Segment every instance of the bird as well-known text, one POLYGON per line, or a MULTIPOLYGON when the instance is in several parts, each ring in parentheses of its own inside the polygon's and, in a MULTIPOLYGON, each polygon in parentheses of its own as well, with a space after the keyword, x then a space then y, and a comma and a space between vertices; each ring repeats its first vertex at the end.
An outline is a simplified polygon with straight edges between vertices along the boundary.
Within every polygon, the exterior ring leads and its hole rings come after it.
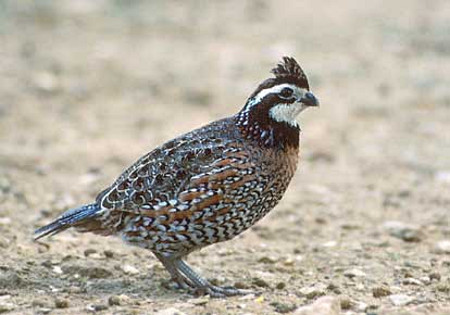
POLYGON ((210 123, 167 142, 141 157, 118 177, 111 186, 100 192, 94 202, 66 211, 49 224, 35 230, 35 240, 58 233, 72 227, 81 232, 91 232, 98 235, 120 237, 125 243, 150 250, 163 265, 178 288, 187 290, 193 294, 223 297, 246 294, 249 290, 218 286, 197 274, 184 260, 189 254, 206 246, 232 239, 251 227, 273 209, 283 196, 297 168, 299 157, 299 146, 300 128, 296 118, 306 108, 320 105, 319 101, 310 90, 307 76, 294 58, 284 56, 272 71, 272 76, 260 83, 237 114, 210 123))

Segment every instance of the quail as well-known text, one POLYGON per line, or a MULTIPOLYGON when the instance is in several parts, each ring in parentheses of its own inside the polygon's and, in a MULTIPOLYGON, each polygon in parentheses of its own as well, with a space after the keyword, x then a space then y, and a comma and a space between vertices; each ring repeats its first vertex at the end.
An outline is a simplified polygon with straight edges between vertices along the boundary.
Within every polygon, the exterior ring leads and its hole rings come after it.
POLYGON ((109 187, 101 192, 93 203, 69 210, 47 225, 35 230, 35 239, 58 233, 72 227, 81 232, 91 232, 103 236, 113 235, 121 237, 126 243, 148 249, 159 259, 179 287, 201 294, 219 297, 243 294, 247 291, 229 287, 215 286, 192 270, 183 259, 192 252, 208 245, 232 239, 253 225, 275 207, 285 192, 298 164, 300 128, 296 120, 297 115, 307 107, 320 105, 310 90, 307 77, 294 58, 284 56, 282 60, 272 71, 274 76, 263 81, 249 97, 244 106, 237 114, 211 123, 167 142, 142 157, 130 167, 109 187))

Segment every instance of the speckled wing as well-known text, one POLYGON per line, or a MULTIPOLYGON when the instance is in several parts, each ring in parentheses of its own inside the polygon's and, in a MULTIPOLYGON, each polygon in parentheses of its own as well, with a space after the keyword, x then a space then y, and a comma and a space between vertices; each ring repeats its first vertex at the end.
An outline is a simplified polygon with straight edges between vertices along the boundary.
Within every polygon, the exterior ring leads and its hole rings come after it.
MULTIPOLYGON (((224 121, 201 128, 202 135, 196 134, 198 130, 171 141, 144 156, 120 176, 110 188, 101 194, 97 199, 102 209, 106 210, 102 226, 108 229, 112 227, 123 232, 131 218, 139 217, 148 230, 155 228, 164 229, 175 221, 181 223, 186 220, 199 222, 208 217, 216 217, 224 214, 240 202, 237 198, 245 187, 249 190, 257 184, 256 175, 257 171, 251 160, 250 154, 238 138, 229 132, 230 128, 225 127, 228 134, 224 135, 224 121)), ((135 222, 129 225, 132 229, 139 230, 139 223, 135 222)), ((131 238, 133 231, 127 231, 131 238)))

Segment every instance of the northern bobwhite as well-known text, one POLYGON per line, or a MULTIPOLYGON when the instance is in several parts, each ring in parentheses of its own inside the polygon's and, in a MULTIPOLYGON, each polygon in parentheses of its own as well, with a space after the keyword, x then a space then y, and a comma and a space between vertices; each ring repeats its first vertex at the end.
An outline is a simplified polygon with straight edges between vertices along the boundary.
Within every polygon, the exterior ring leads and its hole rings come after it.
POLYGON ((173 279, 180 287, 217 297, 241 294, 246 292, 230 287, 223 288, 213 285, 195 273, 182 259, 191 252, 211 244, 229 240, 243 232, 272 210, 282 197, 297 167, 300 129, 295 117, 305 108, 318 105, 318 101, 310 91, 307 77, 293 57, 285 57, 272 72, 275 76, 262 82, 250 96, 242 110, 233 116, 216 121, 172 140, 146 154, 130 167, 108 188, 99 194, 94 203, 67 211, 50 224, 35 230, 36 239, 58 233, 72 226, 83 232, 92 232, 96 234, 120 236, 126 243, 149 249, 163 264, 173 279))

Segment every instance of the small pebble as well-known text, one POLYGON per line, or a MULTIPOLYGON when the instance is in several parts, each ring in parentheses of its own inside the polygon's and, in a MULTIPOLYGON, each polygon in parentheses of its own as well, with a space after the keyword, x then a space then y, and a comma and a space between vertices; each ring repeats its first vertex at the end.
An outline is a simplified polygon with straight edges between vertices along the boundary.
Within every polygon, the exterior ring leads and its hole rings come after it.
POLYGON ((266 288, 271 286, 264 280, 260 278, 254 278, 252 282, 255 286, 266 288))
POLYGON ((362 312, 365 313, 368 308, 368 304, 365 303, 360 301, 356 301, 358 302, 355 302, 352 308, 356 311, 358 312, 362 312))
POLYGON ((58 88, 60 84, 58 79, 53 73, 49 72, 41 72, 35 74, 33 79, 36 88, 42 91, 47 92, 52 92, 56 90, 58 88))
POLYGON ((344 276, 351 278, 355 278, 358 277, 363 278, 361 277, 366 277, 366 273, 365 273, 361 270, 356 268, 352 268, 354 269, 351 269, 344 271, 344 276))
POLYGON ((431 281, 430 277, 426 276, 424 276, 419 279, 422 284, 427 285, 428 285, 432 282, 431 281))
POLYGON ((255 295, 254 293, 251 293, 247 294, 243 296, 239 297, 239 300, 243 301, 247 301, 255 299, 255 295))
POLYGON ((435 175, 435 179, 438 181, 445 183, 450 183, 450 171, 440 171, 435 175))
POLYGON ((437 242, 435 246, 436 253, 441 254, 450 254, 450 240, 443 240, 438 242, 437 242))
POLYGON ((102 311, 108 309, 108 306, 104 304, 89 304, 86 306, 86 310, 90 312, 95 312, 102 311))
POLYGON ((135 275, 139 274, 139 270, 133 266, 127 264, 122 266, 121 265, 121 270, 126 274, 131 275, 135 275))
POLYGON ((68 287, 63 291, 71 294, 77 294, 85 292, 81 287, 75 286, 69 286, 71 287, 68 287))
POLYGON ((340 298, 340 306, 342 310, 347 310, 351 309, 354 305, 355 304, 349 297, 345 297, 345 296, 340 298))
POLYGON ((237 307, 239 309, 244 309, 248 306, 245 304, 238 304, 237 307))
POLYGON ((69 301, 66 299, 59 298, 55 299, 55 307, 58 308, 62 309, 63 308, 68 308, 69 306, 69 301))
POLYGON ((110 296, 108 300, 108 304, 111 306, 113 306, 117 305, 117 306, 121 305, 125 305, 129 303, 131 299, 126 295, 122 294, 123 295, 116 295, 110 296))
POLYGON ((261 257, 258 261, 258 262, 266 264, 273 264, 277 262, 277 259, 274 257, 266 256, 261 257))
POLYGON ((217 286, 220 286, 227 282, 227 279, 225 277, 218 275, 220 276, 218 276, 214 278, 210 279, 210 283, 217 286))
POLYGON ((399 221, 388 221, 383 224, 383 228, 392 236, 403 240, 407 242, 420 242, 423 238, 423 234, 419 228, 399 221))
POLYGON ((414 301, 414 298, 407 295, 401 294, 396 294, 394 295, 390 295, 389 298, 393 305, 396 306, 404 306, 409 304, 414 301))
POLYGON ((63 272, 62 268, 59 266, 53 266, 52 271, 57 274, 62 274, 63 272))
POLYGON ((249 289, 250 287, 247 283, 239 281, 234 283, 234 287, 238 289, 249 289))
MULTIPOLYGON (((0 235, 0 246, 1 248, 5 248, 5 249, 9 247, 12 243, 13 242, 9 239, 5 237, 0 235)), ((44 246, 40 246, 38 249, 38 250, 44 247, 45 248, 44 246)), ((45 252, 44 250, 43 252, 45 252)))
POLYGON ((206 305, 210 300, 209 296, 204 296, 206 297, 197 298, 188 300, 188 302, 194 305, 206 305))
POLYGON ((331 283, 327 286, 327 290, 329 290, 337 294, 341 294, 341 290, 338 285, 334 284, 335 283, 331 283))
POLYGON ((297 315, 337 315, 341 314, 340 302, 338 298, 333 296, 325 296, 318 299, 310 305, 300 307, 292 314, 297 315))
POLYGON ((364 284, 360 282, 361 283, 356 283, 355 288, 357 290, 361 292, 365 292, 366 288, 364 284))
POLYGON ((175 308, 168 308, 159 311, 154 314, 157 315, 186 315, 186 314, 179 310, 175 308))
POLYGON ((112 276, 113 274, 111 271, 105 268, 95 266, 73 265, 65 265, 63 268, 64 273, 76 276, 77 275, 82 277, 86 277, 90 279, 97 279, 108 278, 112 276))
POLYGON ((9 302, 0 302, 0 313, 4 313, 13 311, 15 309, 15 305, 9 302))
POLYGON ((450 293, 450 284, 445 283, 441 283, 437 285, 436 288, 439 292, 448 293, 450 293))
POLYGON ((105 250, 104 253, 105 257, 108 258, 113 258, 114 256, 114 252, 110 250, 105 250))
POLYGON ((403 284, 408 285, 418 285, 420 286, 424 284, 419 280, 414 278, 408 277, 410 278, 407 278, 403 280, 403 284))
POLYGON ((435 280, 440 281, 441 279, 441 275, 439 273, 435 272, 432 273, 431 272, 429 276, 430 280, 435 280))
POLYGON ((322 246, 326 248, 331 248, 336 247, 338 243, 335 241, 328 241, 330 242, 323 243, 322 246))
POLYGON ((413 276, 412 272, 410 270, 404 269, 400 269, 403 274, 404 278, 412 278, 413 276))
POLYGON ((93 254, 97 253, 97 250, 93 249, 86 249, 84 252, 85 257, 87 257, 93 254))
POLYGON ((260 295, 254 299, 254 302, 259 303, 263 303, 265 300, 263 295, 260 295))
POLYGON ((276 285, 276 289, 281 290, 286 288, 286 283, 284 282, 280 282, 276 285))
POLYGON ((41 265, 47 268, 51 268, 55 265, 59 263, 58 261, 44 260, 46 261, 41 262, 41 265))
POLYGON ((272 306, 273 306, 276 312, 279 313, 283 314, 288 313, 293 311, 298 307, 294 304, 292 304, 280 302, 273 302, 269 304, 272 306))
POLYGON ((298 291, 301 296, 305 296, 306 298, 311 299, 315 298, 319 296, 325 295, 325 287, 322 285, 315 285, 317 286, 306 287, 302 288, 298 291))
POLYGON ((288 267, 293 266, 294 266, 295 262, 295 260, 291 258, 287 258, 287 259, 283 261, 283 265, 288 267))
POLYGON ((389 287, 385 286, 381 286, 379 287, 375 287, 372 291, 373 297, 378 298, 388 296, 392 294, 392 293, 389 287))
POLYGON ((0 226, 6 226, 11 224, 11 218, 7 217, 0 217, 0 226))
POLYGON ((40 298, 36 298, 38 299, 34 299, 31 303, 32 307, 37 308, 37 307, 44 308, 48 308, 52 305, 45 300, 40 298))

